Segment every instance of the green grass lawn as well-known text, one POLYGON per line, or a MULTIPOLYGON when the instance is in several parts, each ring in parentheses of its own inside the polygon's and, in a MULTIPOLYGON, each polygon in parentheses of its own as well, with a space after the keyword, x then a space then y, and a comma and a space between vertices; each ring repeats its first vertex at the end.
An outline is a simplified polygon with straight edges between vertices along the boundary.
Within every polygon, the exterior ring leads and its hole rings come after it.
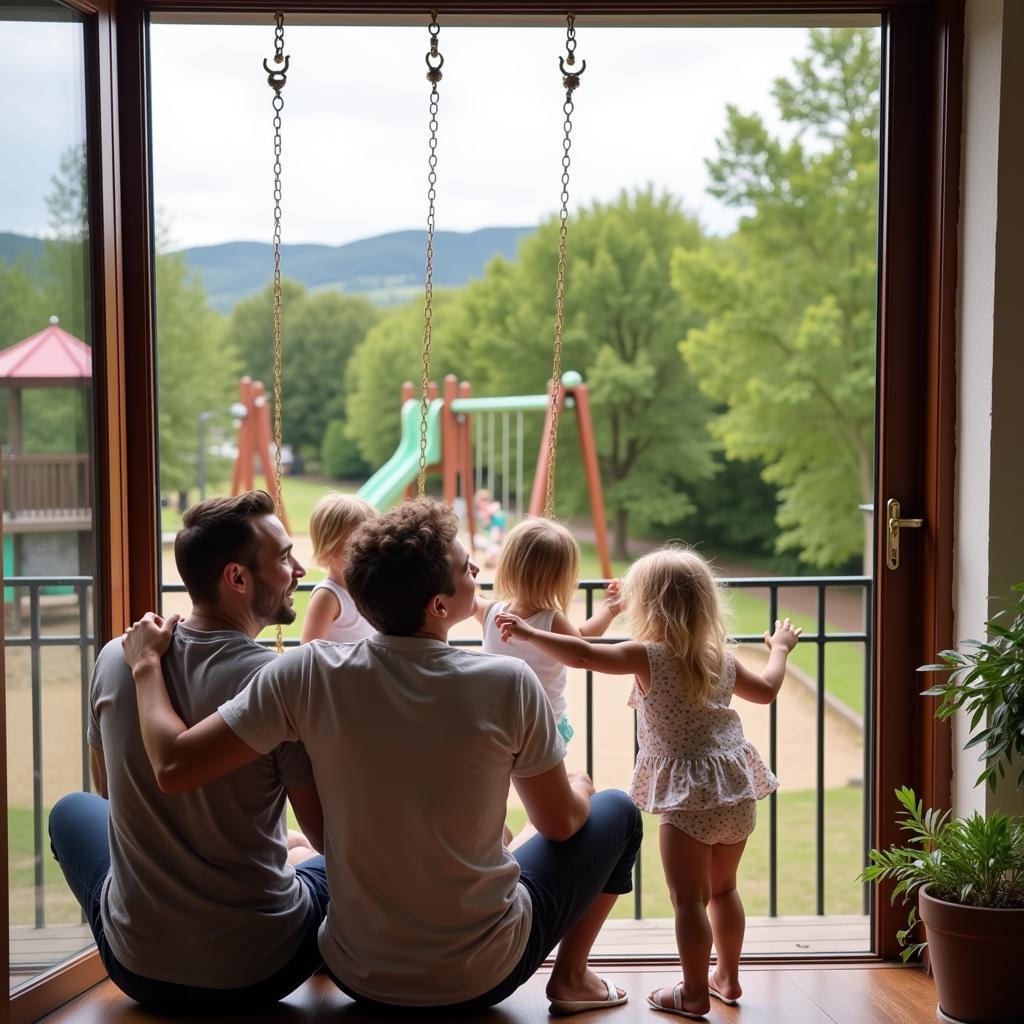
MULTIPOLYGON (((331 482, 303 477, 284 476, 282 482, 282 492, 285 509, 293 533, 297 535, 307 535, 309 519, 314 505, 319 498, 330 491, 339 491, 345 493, 354 493, 356 488, 344 482, 331 482)), ((161 527, 163 532, 172 533, 177 531, 182 523, 178 509, 164 506, 161 510, 161 527)), ((255 480, 256 489, 264 487, 264 479, 258 475, 255 480)), ((190 500, 198 501, 198 493, 190 493, 190 500)), ((227 493, 227 482, 219 493, 227 493)), ((209 496, 216 492, 211 489, 209 496)))
MULTIPOLYGON (((811 790, 778 793, 778 834, 777 895, 779 915, 807 915, 816 914, 815 792, 811 790)), ((825 914, 861 914, 861 885, 854 880, 863 867, 862 842, 862 790, 846 788, 825 791, 825 914)), ((761 917, 768 914, 769 874, 769 804, 765 799, 758 804, 758 825, 746 848, 740 868, 738 887, 748 914, 761 917)), ((645 918, 671 918, 672 913, 660 860, 658 836, 659 817, 644 813, 644 839, 641 851, 642 911, 645 918)), ((611 916, 628 919, 634 915, 634 895, 620 898, 611 916)), ((525 823, 525 811, 510 807, 507 820, 515 833, 525 823)))

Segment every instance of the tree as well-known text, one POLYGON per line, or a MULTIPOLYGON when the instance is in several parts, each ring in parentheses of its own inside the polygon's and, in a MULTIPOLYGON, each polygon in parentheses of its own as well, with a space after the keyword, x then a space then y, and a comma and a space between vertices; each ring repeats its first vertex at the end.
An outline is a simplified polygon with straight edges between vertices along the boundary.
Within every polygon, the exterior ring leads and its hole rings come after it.
MULTIPOLYGON (((273 373, 273 287, 268 285, 264 290, 238 302, 231 314, 225 339, 237 352, 241 362, 241 372, 265 384, 268 390, 272 391, 273 373)), ((307 294, 305 286, 286 277, 282 282, 282 347, 290 336, 292 323, 297 307, 307 294)))
MULTIPOLYGON (((422 365, 423 299, 419 298, 386 312, 356 349, 348 365, 346 412, 346 435, 353 441, 366 464, 376 469, 391 456, 399 440, 401 393, 402 382, 412 380, 419 394, 422 365)), ((453 319, 459 315, 459 295, 453 291, 435 290, 433 297, 433 319, 431 347, 431 378, 440 382, 447 373, 465 374, 453 352, 451 342, 453 319)))
POLYGON ((47 300, 36 274, 31 272, 27 260, 21 259, 10 266, 0 260, 0 349, 10 346, 44 329, 47 325, 50 313, 47 300))
POLYGON ((297 302, 289 322, 287 358, 285 362, 282 410, 282 431, 284 439, 305 455, 316 457, 320 452, 329 421, 344 416, 346 374, 351 355, 379 318, 379 312, 366 297, 346 295, 334 290, 307 295, 297 302))
MULTIPOLYGON (((646 190, 578 211, 569 226, 563 369, 579 370, 590 387, 598 456, 607 505, 613 519, 615 557, 626 558, 629 530, 683 519, 693 506, 687 490, 713 473, 713 444, 705 428, 711 409, 678 356, 677 341, 696 320, 687 316, 670 283, 670 260, 674 249, 698 247, 702 238, 698 224, 681 210, 675 200, 646 190)), ((453 329, 452 347, 478 394, 542 393, 551 374, 554 296, 559 224, 553 219, 521 243, 518 262, 492 261, 481 281, 469 285, 453 329)), ((577 512, 585 506, 585 483, 571 428, 559 436, 558 495, 560 512, 577 512)))
MULTIPOLYGON (((170 492, 183 492, 196 485, 200 413, 215 413, 210 423, 226 425, 230 420, 229 407, 237 398, 237 384, 240 368, 237 352, 226 339, 224 319, 210 307, 207 294, 198 277, 190 275, 181 254, 160 254, 156 260, 156 327, 160 477, 161 489, 170 492)), ((212 459, 207 462, 208 471, 213 477, 225 463, 212 459)))
POLYGON ((873 33, 863 29, 810 30, 808 57, 795 62, 793 78, 776 80, 773 92, 782 119, 796 130, 790 143, 771 135, 758 115, 745 115, 731 105, 716 159, 708 161, 713 193, 730 205, 751 210, 732 239, 694 251, 680 250, 673 260, 673 280, 686 306, 708 320, 688 332, 680 350, 704 392, 727 407, 712 427, 731 459, 764 460, 764 480, 779 486, 779 548, 797 548, 803 561, 834 566, 863 551, 866 571, 870 567, 871 529, 857 505, 873 501, 873 450, 880 57, 873 33))
POLYGON ((92 318, 89 222, 86 153, 84 143, 67 148, 60 156, 57 170, 51 178, 51 189, 46 198, 52 237, 46 240, 42 261, 42 273, 51 314, 57 315, 64 329, 90 345, 92 338, 92 318))

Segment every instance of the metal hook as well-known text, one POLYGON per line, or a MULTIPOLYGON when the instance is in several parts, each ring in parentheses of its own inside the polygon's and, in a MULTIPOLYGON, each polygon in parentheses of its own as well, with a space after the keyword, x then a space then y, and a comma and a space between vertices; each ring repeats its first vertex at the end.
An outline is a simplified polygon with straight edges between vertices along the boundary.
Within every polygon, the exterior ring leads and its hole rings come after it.
MULTIPOLYGON (((286 83, 286 76, 289 68, 290 60, 290 56, 286 55, 283 58, 283 67, 277 68, 272 68, 266 59, 263 60, 263 68, 268 74, 268 83, 278 94, 286 83)), ((275 64, 279 61, 275 56, 275 64)))

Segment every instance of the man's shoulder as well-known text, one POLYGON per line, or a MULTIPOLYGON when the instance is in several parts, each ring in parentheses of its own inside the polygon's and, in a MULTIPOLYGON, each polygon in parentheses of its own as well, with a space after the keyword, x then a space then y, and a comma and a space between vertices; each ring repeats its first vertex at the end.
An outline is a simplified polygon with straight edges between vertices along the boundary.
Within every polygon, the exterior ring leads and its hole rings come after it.
POLYGON ((506 655, 493 654, 482 651, 456 647, 452 647, 449 657, 461 673, 487 678, 492 681, 503 681, 513 685, 519 683, 528 667, 522 659, 506 655))

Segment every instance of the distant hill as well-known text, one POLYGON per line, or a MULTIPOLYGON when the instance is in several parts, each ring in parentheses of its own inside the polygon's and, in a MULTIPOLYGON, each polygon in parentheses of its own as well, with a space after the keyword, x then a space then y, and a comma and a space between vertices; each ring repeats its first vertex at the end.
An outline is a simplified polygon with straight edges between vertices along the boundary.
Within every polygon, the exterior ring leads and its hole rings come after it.
MULTIPOLYGON (((335 288, 345 292, 364 294, 379 305, 390 305, 418 294, 423 288, 425 234, 420 229, 390 233, 337 246, 284 244, 282 248, 282 274, 313 290, 335 288)), ((200 274, 215 308, 228 313, 239 300, 260 290, 271 282, 273 264, 272 245, 258 242, 233 242, 181 250, 188 266, 200 274)), ((536 229, 529 227, 487 228, 468 233, 437 231, 434 237, 433 281, 436 286, 461 286, 482 275, 486 264, 497 254, 514 260, 519 240, 536 229)))
MULTIPOLYGON (((385 234, 337 246, 282 244, 282 273, 313 290, 329 288, 365 295, 381 306, 405 301, 423 291, 425 233, 419 229, 385 234)), ((239 301, 271 283, 273 266, 272 245, 260 242, 231 242, 180 250, 189 268, 199 273, 215 308, 226 313, 239 301)), ((497 255, 514 260, 519 240, 537 229, 530 227, 495 227, 471 232, 437 231, 434 237, 434 286, 455 288, 481 276, 487 263, 497 255)), ((0 232, 0 259, 10 265, 23 255, 32 263, 43 253, 43 239, 0 232)))
POLYGON ((4 232, 0 232, 0 260, 10 265, 15 263, 20 258, 25 257, 29 264, 33 263, 41 256, 45 244, 43 239, 4 232))

